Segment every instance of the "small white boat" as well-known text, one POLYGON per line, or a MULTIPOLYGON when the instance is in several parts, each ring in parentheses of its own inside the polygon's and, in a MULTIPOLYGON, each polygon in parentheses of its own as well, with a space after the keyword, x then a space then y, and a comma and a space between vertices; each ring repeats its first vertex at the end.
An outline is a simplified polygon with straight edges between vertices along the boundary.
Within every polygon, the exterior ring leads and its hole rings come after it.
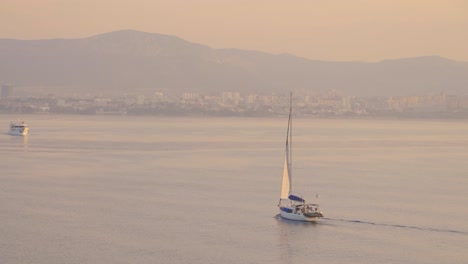
POLYGON ((24 122, 18 123, 13 122, 11 123, 10 124, 10 128, 9 133, 10 135, 21 136, 27 135, 29 131, 29 129, 28 125, 24 122))
POLYGON ((280 216, 286 219, 300 221, 306 221, 311 222, 316 221, 324 215, 321 213, 318 202, 318 194, 316 203, 308 204, 306 202, 303 198, 292 194, 292 166, 291 161, 292 131, 292 93, 291 93, 288 125, 286 141, 286 148, 283 172, 281 192, 280 198, 278 206, 280 211, 280 216))

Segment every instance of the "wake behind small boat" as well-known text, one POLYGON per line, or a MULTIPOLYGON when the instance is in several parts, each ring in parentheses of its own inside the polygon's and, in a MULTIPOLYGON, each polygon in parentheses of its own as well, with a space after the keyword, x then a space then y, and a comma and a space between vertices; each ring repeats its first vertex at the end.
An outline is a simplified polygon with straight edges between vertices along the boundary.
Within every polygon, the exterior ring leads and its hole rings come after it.
POLYGON ((10 125, 9 133, 10 135, 21 136, 27 135, 29 131, 29 127, 24 121, 20 123, 16 122, 11 122, 10 125))
POLYGON ((319 208, 318 199, 318 194, 317 197, 317 202, 313 204, 307 204, 303 198, 292 194, 292 163, 291 159, 292 131, 292 94, 291 92, 289 115, 286 142, 286 147, 281 190, 280 200, 278 206, 280 210, 280 216, 286 219, 300 221, 306 221, 311 222, 316 221, 323 216, 323 215, 319 208))

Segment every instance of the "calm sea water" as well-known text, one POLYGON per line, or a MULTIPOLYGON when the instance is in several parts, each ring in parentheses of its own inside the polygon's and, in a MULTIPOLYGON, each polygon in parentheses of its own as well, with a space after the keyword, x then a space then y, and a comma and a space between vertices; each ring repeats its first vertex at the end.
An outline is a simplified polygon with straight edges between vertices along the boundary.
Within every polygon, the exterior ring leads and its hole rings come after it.
POLYGON ((316 194, 320 193, 320 203, 326 218, 317 223, 292 222, 279 218, 276 205, 279 197, 287 119, 283 118, 273 119, 169 118, 152 117, 24 116, 0 115, 0 126, 5 129, 0 138, 0 263, 291 263, 468 263, 468 121, 376 120, 328 120, 298 119, 294 121, 293 156, 294 173, 293 186, 295 193, 314 200, 316 194), (8 124, 19 118, 25 119, 30 126, 30 136, 16 137, 7 135, 8 124))

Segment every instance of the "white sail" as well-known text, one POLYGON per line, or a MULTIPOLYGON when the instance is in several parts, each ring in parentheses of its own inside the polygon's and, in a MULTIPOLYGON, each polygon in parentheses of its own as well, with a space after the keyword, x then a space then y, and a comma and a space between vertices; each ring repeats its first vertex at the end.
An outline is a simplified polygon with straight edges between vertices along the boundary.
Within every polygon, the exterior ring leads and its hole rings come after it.
POLYGON ((290 106, 290 108, 288 124, 288 127, 286 137, 286 141, 285 158, 283 172, 282 182, 281 193, 280 199, 289 199, 289 195, 291 195, 292 178, 291 163, 291 156, 290 142, 291 132, 292 126, 291 128, 292 119, 291 121, 292 116, 291 114, 292 110, 290 106))
POLYGON ((288 199, 288 198, 291 193, 290 175, 289 173, 288 158, 286 154, 285 159, 283 172, 282 183, 281 194, 280 198, 283 199, 288 199))

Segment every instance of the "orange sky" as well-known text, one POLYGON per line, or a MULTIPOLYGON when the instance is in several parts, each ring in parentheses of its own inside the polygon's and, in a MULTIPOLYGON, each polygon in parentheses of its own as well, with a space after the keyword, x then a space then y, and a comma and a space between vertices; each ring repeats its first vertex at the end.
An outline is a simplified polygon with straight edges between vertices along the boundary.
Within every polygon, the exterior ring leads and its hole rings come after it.
POLYGON ((184 39, 216 48, 236 48, 262 51, 272 53, 288 53, 312 59, 342 61, 356 60, 363 61, 375 61, 386 59, 431 55, 437 55, 457 60, 468 61, 468 0, 311 0, 49 0, 0 0, 0 38, 34 39, 55 38, 79 38, 121 29, 134 29, 149 32, 176 35, 184 39))

